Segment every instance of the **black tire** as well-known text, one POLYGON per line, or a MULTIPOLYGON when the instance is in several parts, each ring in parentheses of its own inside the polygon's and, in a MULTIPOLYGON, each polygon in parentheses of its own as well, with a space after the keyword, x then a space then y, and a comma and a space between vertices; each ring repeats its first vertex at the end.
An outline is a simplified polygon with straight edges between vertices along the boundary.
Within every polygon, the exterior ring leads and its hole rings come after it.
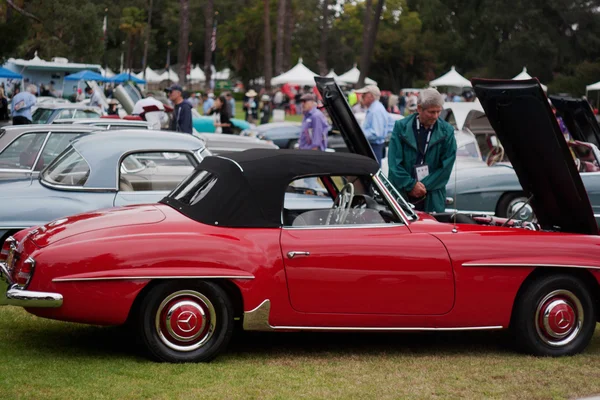
POLYGON ((581 279, 572 276, 563 274, 544 276, 531 282, 523 291, 516 302, 511 327, 518 347, 525 352, 539 356, 561 356, 572 355, 582 352, 588 345, 594 332, 596 324, 596 305, 589 289, 581 279))
POLYGON ((503 218, 508 218, 511 214, 510 210, 515 202, 520 202, 518 201, 527 202, 527 197, 522 193, 519 192, 515 193, 510 193, 504 194, 498 203, 496 213, 497 216, 503 218))
POLYGON ((290 149, 294 149, 296 144, 298 143, 298 140, 294 139, 288 142, 288 144, 287 148, 290 149))
POLYGON ((159 284, 151 289, 142 300, 137 320, 137 327, 141 342, 153 358, 159 361, 176 363, 191 362, 208 362, 224 350, 231 338, 234 326, 234 317, 233 306, 225 291, 215 283, 203 281, 195 282, 173 281, 159 284))

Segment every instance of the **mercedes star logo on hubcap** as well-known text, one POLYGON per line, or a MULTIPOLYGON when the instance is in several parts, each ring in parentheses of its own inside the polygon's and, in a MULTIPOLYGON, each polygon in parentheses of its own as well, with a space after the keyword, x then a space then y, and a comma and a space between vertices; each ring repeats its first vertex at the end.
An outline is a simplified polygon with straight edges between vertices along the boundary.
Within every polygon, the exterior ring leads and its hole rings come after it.
POLYGON ((178 327, 182 331, 187 333, 192 331, 196 328, 197 322, 197 316, 193 312, 189 311, 183 311, 178 317, 176 322, 178 327))

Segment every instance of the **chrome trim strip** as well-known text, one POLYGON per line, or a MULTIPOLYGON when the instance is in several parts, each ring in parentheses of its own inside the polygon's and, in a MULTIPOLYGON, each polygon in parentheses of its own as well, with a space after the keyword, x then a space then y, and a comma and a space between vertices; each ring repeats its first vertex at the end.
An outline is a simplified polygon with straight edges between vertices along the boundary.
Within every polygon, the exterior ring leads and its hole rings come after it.
POLYGON ((399 332, 422 331, 461 331, 484 330, 498 330, 505 328, 502 326, 483 326, 461 327, 366 327, 328 327, 294 326, 273 326, 269 324, 269 318, 271 305, 269 299, 266 299, 258 306, 252 310, 244 312, 243 330, 252 331, 296 330, 321 331, 384 331, 399 332))
POLYGON ((0 171, 7 173, 32 173, 34 172, 33 169, 8 169, 0 168, 0 171))
POLYGON ((226 157, 218 156, 214 156, 225 160, 227 160, 233 163, 239 168, 241 172, 245 172, 244 171, 240 164, 233 160, 226 157))
POLYGON ((353 229, 384 228, 391 228, 406 227, 406 225, 399 223, 384 223, 382 224, 363 224, 341 225, 331 225, 329 226, 325 225, 303 226, 299 226, 295 227, 291 226, 283 226, 282 229, 289 230, 298 230, 337 229, 353 229))
POLYGON ((54 278, 51 282, 74 282, 97 281, 120 280, 137 280, 160 279, 244 279, 242 280, 250 279, 254 279, 254 276, 127 276, 125 277, 109 277, 87 278, 54 278))
POLYGON ((534 263, 536 264, 528 263, 465 263, 461 265, 464 267, 538 267, 561 268, 572 268, 595 269, 599 269, 600 271, 600 266, 584 266, 578 265, 556 264, 552 264, 534 263))
POLYGON ((80 186, 71 186, 59 185, 53 184, 48 182, 43 179, 40 179, 40 183, 44 186, 54 189, 66 191, 85 192, 117 192, 116 188, 96 188, 80 186))
POLYGON ((32 170, 35 170, 35 168, 41 156, 44 151, 45 147, 47 144, 52 134, 52 131, 48 131, 48 133, 44 141, 43 142, 41 147, 38 153, 32 166, 32 170))
POLYGON ((445 212, 459 213, 462 214, 477 214, 484 215, 495 216, 495 212, 478 211, 472 210, 461 210, 449 208, 445 208, 445 212))

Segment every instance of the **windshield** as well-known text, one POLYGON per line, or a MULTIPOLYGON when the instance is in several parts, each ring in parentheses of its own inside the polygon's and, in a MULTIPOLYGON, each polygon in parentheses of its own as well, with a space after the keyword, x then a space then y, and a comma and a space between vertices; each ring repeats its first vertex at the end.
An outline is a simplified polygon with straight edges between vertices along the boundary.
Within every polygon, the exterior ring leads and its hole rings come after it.
POLYGON ((69 147, 42 173, 42 181, 54 185, 69 186, 76 187, 85 185, 90 173, 90 168, 86 160, 73 148, 69 147))
POLYGON ((50 109, 39 108, 33 113, 32 118, 32 122, 36 124, 47 124, 54 110, 50 109))
POLYGON ((478 149, 476 143, 472 142, 473 143, 468 143, 461 146, 457 148, 457 154, 455 154, 459 157, 466 157, 478 159, 480 158, 478 151, 478 149))
POLYGON ((418 218, 412 207, 400 194, 384 174, 382 170, 379 170, 375 176, 375 180, 380 183, 384 189, 388 191, 390 196, 394 199, 408 217, 412 220, 417 220, 418 218))

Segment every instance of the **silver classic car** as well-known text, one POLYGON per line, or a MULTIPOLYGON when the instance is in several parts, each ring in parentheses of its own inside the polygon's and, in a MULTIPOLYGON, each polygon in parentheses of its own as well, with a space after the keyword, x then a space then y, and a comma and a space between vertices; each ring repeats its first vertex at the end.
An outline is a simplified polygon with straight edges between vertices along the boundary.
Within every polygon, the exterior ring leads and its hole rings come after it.
POLYGON ((101 134, 85 136, 73 142, 35 178, 0 182, 0 237, 0 244, 13 233, 24 228, 43 224, 60 217, 103 208, 140 203, 157 202, 189 175, 204 157, 210 154, 202 141, 188 134, 159 131, 128 131, 105 131, 101 134))
POLYGON ((20 125, 14 126, 8 125, 0 128, 0 180, 13 179, 20 179, 30 177, 36 178, 40 171, 46 166, 74 140, 81 136, 100 129, 81 125, 74 126, 36 125, 20 125))

